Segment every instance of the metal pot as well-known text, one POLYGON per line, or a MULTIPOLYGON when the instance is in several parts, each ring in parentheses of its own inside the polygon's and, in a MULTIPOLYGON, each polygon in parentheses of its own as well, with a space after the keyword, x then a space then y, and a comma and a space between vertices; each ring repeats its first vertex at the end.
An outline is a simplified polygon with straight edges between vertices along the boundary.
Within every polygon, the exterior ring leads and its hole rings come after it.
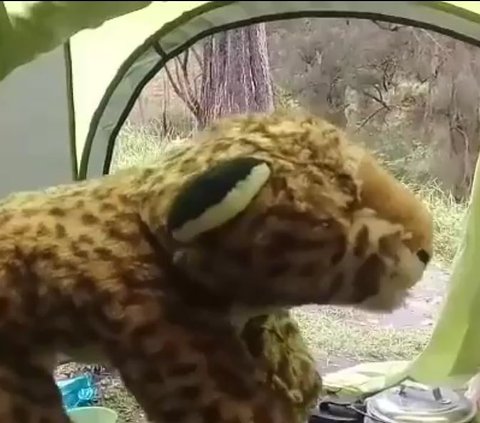
POLYGON ((391 388, 373 396, 366 400, 366 412, 365 423, 421 423, 470 423, 475 419, 476 409, 473 403, 464 396, 448 388, 434 388, 419 384, 408 383, 391 388))

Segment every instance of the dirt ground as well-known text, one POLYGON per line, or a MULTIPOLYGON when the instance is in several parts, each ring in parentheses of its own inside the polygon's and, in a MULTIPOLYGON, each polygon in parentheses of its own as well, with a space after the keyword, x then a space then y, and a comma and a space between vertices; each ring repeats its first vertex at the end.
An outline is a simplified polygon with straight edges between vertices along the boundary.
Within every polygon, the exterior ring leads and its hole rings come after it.
POLYGON ((447 293, 449 274, 448 272, 435 265, 431 265, 421 282, 415 288, 412 292, 412 296, 407 302, 406 306, 401 308, 389 315, 385 315, 377 320, 372 320, 371 323, 375 325, 381 325, 399 329, 432 326, 441 308, 442 303, 447 293))
MULTIPOLYGON (((436 320, 448 291, 449 272, 439 267, 438 265, 432 264, 427 270, 424 277, 412 291, 410 296, 405 305, 394 312, 390 314, 375 314, 354 310, 349 316, 352 326, 363 326, 372 331, 374 337, 376 332, 384 328, 407 333, 417 330, 422 330, 422 333, 429 334, 433 329, 436 320)), ((348 357, 336 356, 338 357, 331 357, 327 360, 318 359, 319 368, 322 373, 334 371, 354 365, 358 364, 358 360, 348 357)), ((320 312, 320 307, 310 307, 309 312, 317 314, 320 312)))

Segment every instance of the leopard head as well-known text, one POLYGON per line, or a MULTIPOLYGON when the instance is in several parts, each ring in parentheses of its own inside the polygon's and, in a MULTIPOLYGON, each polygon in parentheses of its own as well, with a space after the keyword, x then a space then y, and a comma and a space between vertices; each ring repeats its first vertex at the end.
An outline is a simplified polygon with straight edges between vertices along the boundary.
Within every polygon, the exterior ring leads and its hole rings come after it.
POLYGON ((410 290, 421 278, 432 256, 432 237, 433 227, 431 214, 419 198, 392 175, 367 151, 348 139, 345 133, 325 120, 310 116, 275 113, 239 116, 220 121, 190 141, 178 158, 178 163, 189 163, 188 172, 177 169, 178 184, 171 184, 171 200, 166 207, 165 220, 161 223, 164 242, 176 266, 198 284, 237 305, 259 308, 311 304, 352 305, 374 311, 390 311, 400 306, 410 290))

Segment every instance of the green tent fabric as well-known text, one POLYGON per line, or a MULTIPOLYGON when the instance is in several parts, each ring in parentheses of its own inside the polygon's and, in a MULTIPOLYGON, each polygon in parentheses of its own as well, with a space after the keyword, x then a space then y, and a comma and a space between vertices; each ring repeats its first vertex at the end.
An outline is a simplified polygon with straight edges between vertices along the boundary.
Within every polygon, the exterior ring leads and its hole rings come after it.
POLYGON ((99 1, 90 3, 78 1, 62 2, 41 2, 7 1, 0 3, 0 80, 16 67, 33 59, 39 54, 49 51, 60 43, 66 42, 68 38, 80 30, 88 28, 96 28, 108 19, 122 15, 147 6, 150 2, 121 1, 115 2, 99 1))
POLYGON ((480 269, 478 265, 478 256, 480 249, 480 161, 477 161, 476 169, 468 212, 465 223, 463 239, 453 264, 449 294, 428 346, 409 368, 409 372, 418 379, 433 382, 438 382, 450 376, 456 376, 467 375, 480 370, 480 269))
MULTIPOLYGON (((261 1, 257 2, 237 1, 100 2, 93 3, 75 2, 13 2, 0 2, 0 80, 18 68, 59 46, 64 45, 65 70, 67 75, 66 94, 70 108, 69 126, 71 137, 72 171, 75 179, 84 179, 108 173, 116 137, 141 90, 154 75, 172 58, 200 39, 216 32, 255 22, 309 16, 366 18, 414 25, 437 31, 480 46, 480 2, 456 1, 407 1, 385 2, 363 1, 307 1, 285 2, 261 1)), ((466 222, 464 240, 454 263, 451 290, 431 341, 424 352, 407 367, 406 373, 419 380, 428 381, 439 380, 454 374, 474 372, 480 365, 480 331, 476 330, 475 308, 480 302, 480 285, 476 279, 475 257, 480 243, 480 173, 476 173, 469 214, 466 222)), ((391 376, 395 378, 401 377, 396 370, 391 376)))

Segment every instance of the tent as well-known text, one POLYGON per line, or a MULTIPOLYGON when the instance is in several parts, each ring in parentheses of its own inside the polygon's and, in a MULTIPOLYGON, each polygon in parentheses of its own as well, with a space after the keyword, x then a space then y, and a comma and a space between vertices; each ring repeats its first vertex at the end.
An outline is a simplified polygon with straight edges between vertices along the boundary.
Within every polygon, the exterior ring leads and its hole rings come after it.
MULTIPOLYGON (((94 2, 28 2, 0 1, 0 110, 9 116, 9 120, 0 118, 2 129, 2 148, 16 148, 16 156, 29 155, 23 139, 50 139, 50 154, 63 157, 63 170, 69 169, 72 176, 54 175, 53 179, 85 179, 108 173, 116 136, 143 87, 168 61, 202 38, 216 32, 256 22, 301 17, 345 17, 374 19, 417 26, 440 32, 475 45, 480 45, 480 3, 464 1, 406 1, 386 2, 364 1, 299 1, 293 2, 247 1, 94 2), (28 125, 21 125, 25 120, 17 117, 30 107, 28 125), (56 109, 55 118, 42 120, 43 112, 56 109), (45 76, 39 81, 34 79, 43 65, 45 76), (71 161, 66 165, 68 147, 71 161), (56 87, 48 87, 52 81, 57 82, 56 87)), ((455 260, 449 296, 427 349, 404 370, 415 379, 424 381, 441 380, 450 375, 474 373, 480 365, 480 333, 475 326, 475 308, 480 305, 480 288, 476 278, 475 253, 480 250, 480 172, 476 172, 463 242, 455 260)), ((31 168, 38 160, 38 156, 21 166, 31 168)), ((45 156, 45 171, 53 166, 45 156)), ((36 180, 41 177, 38 167, 32 177, 36 180)), ((31 148, 39 149, 41 143, 31 143, 31 148)))

